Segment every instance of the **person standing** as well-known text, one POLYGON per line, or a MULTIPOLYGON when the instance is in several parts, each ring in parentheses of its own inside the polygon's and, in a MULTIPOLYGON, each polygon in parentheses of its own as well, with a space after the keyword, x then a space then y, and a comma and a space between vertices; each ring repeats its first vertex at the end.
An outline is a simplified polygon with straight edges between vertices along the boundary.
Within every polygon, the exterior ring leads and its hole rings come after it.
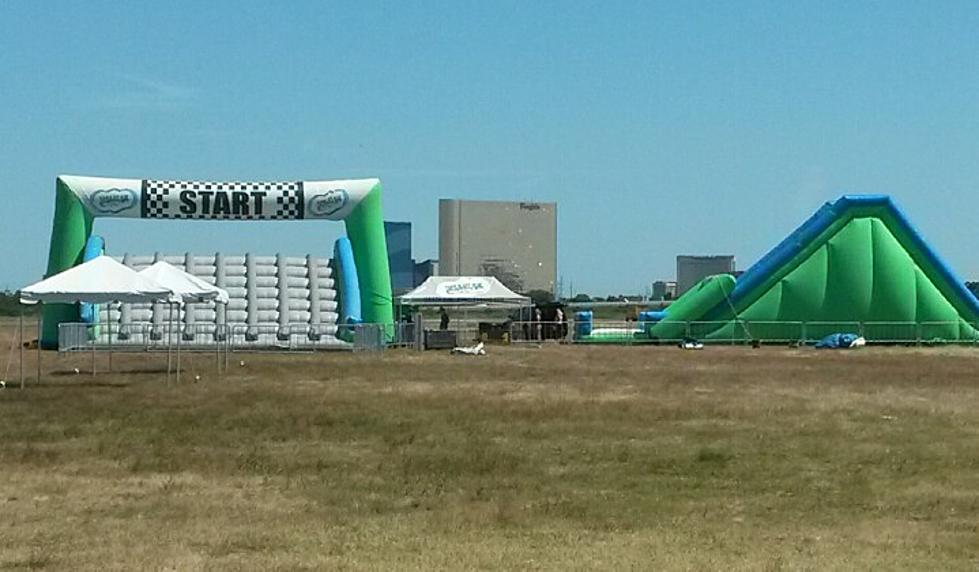
POLYGON ((440 330, 448 330, 449 326, 450 320, 449 316, 444 306, 439 308, 440 316, 440 330))
POLYGON ((542 313, 540 307, 535 307, 533 317, 534 340, 541 340, 542 328, 542 313))
POLYGON ((556 337, 562 340, 567 337, 567 333, 564 313, 561 307, 557 307, 555 311, 555 318, 554 318, 556 325, 556 337))

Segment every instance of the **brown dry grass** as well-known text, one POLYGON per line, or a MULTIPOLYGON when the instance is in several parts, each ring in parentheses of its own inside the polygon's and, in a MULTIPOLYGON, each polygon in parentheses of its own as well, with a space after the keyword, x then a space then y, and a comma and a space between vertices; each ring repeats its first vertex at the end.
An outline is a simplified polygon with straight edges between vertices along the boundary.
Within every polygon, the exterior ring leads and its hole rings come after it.
MULTIPOLYGON (((979 394, 975 389, 979 350, 870 349, 852 353, 818 353, 812 350, 721 348, 686 353, 673 348, 492 348, 484 359, 395 352, 383 354, 249 355, 223 379, 213 373, 213 356, 197 356, 190 369, 205 379, 168 389, 160 372, 50 376, 44 387, 1 391, 0 568, 99 569, 795 569, 975 569, 979 563, 979 394)), ((160 356, 116 358, 117 367, 152 369, 164 364, 160 356)), ((44 356, 55 371, 87 366, 87 358, 44 356)))

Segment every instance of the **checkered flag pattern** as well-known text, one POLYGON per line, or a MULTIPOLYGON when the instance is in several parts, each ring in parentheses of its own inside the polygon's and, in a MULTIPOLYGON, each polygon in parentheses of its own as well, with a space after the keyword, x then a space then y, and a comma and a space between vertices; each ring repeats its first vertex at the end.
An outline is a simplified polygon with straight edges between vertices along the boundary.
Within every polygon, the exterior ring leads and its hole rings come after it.
POLYGON ((141 211, 142 218, 171 218, 165 215, 169 209, 171 192, 172 188, 165 185, 151 184, 147 184, 156 182, 144 181, 142 190, 141 211))
POLYGON ((270 218, 273 220, 294 220, 303 218, 304 204, 304 198, 300 187, 292 189, 284 189, 275 197, 276 205, 274 213, 270 218))
POLYGON ((142 184, 141 209, 141 218, 162 219, 254 220, 291 220, 304 219, 304 201, 303 182, 223 182, 144 180, 142 184))

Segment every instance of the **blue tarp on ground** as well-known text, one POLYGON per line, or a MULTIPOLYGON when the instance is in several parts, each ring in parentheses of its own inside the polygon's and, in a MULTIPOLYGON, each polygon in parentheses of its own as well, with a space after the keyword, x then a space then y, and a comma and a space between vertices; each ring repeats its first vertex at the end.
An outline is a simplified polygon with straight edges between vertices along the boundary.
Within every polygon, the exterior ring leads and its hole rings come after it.
POLYGON ((853 347, 854 342, 861 336, 851 333, 834 333, 825 337, 815 344, 815 349, 847 349, 853 347))

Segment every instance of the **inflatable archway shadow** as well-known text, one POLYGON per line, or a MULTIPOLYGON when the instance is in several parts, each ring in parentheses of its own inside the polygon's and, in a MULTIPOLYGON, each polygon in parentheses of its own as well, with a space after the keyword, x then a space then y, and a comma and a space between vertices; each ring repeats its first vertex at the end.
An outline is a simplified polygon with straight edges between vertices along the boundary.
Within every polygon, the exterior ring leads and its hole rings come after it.
MULTIPOLYGON (((230 220, 295 220, 318 219, 344 221, 353 252, 358 278, 364 322, 386 324, 393 334, 392 295, 381 204, 381 185, 378 179, 272 182, 218 182, 101 178, 63 175, 57 178, 56 204, 46 277, 57 274, 81 262, 86 242, 91 234, 95 217, 159 219, 230 220)), ((79 321, 78 309, 75 305, 53 304, 44 307, 42 342, 44 348, 57 347, 58 323, 79 321)))

